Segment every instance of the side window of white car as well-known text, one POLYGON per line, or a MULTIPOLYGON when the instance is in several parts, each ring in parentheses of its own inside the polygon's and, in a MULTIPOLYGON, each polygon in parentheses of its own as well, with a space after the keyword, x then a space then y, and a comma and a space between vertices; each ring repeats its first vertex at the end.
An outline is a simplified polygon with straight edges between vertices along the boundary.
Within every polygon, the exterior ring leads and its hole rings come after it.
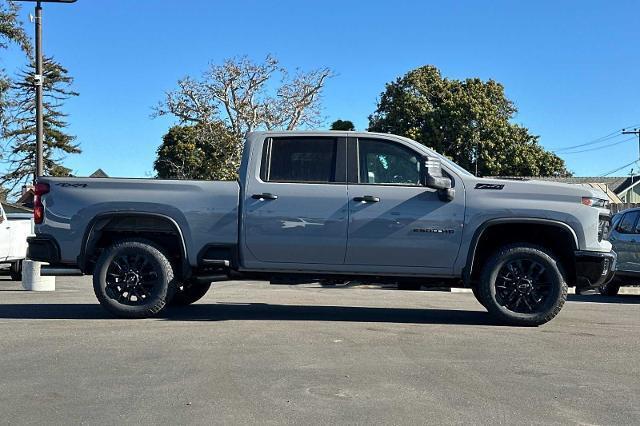
POLYGON ((627 234, 631 234, 635 232, 635 226, 638 216, 638 212, 636 211, 625 213, 618 225, 616 229, 620 233, 627 234))

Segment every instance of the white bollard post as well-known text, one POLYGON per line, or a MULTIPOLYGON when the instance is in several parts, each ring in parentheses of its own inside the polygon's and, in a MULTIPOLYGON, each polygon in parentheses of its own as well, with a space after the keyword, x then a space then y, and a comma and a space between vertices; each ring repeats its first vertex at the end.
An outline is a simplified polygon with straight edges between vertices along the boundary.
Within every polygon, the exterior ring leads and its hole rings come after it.
POLYGON ((41 266, 48 264, 25 259, 23 262, 22 277, 22 284, 24 289, 30 291, 55 291, 55 276, 41 276, 40 274, 41 266))

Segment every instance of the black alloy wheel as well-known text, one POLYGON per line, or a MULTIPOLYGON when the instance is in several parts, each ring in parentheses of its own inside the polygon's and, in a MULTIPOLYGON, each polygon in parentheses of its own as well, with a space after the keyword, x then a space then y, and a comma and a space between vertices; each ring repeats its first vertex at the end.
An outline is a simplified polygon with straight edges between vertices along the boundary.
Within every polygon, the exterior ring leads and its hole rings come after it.
POLYGON ((106 281, 106 294, 111 298, 122 304, 132 306, 144 304, 158 290, 160 277, 159 266, 155 264, 148 254, 134 251, 129 251, 118 255, 113 258, 107 270, 106 281))
POLYGON ((536 260, 528 258, 520 258, 508 262, 503 265, 498 274, 495 285, 496 291, 496 300, 498 303, 511 311, 519 313, 538 313, 547 308, 551 294, 551 280, 546 267, 536 260))

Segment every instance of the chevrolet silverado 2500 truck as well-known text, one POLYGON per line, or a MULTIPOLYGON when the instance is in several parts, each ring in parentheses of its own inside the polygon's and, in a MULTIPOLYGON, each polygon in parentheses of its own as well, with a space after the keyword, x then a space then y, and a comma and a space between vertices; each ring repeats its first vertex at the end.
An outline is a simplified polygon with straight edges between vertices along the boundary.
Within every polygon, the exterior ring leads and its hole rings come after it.
POLYGON ((68 271, 93 275, 95 293, 101 304, 114 314, 125 317, 146 317, 158 313, 168 304, 190 304, 203 296, 212 282, 230 275, 269 278, 274 282, 299 282, 324 279, 406 283, 472 288, 479 302, 498 319, 516 325, 539 325, 552 319, 565 303, 568 286, 597 287, 611 279, 617 260, 606 237, 609 215, 605 194, 591 188, 537 181, 522 181, 478 178, 425 146, 403 137, 363 132, 257 132, 247 134, 238 182, 221 182, 127 179, 38 178, 34 214, 37 235, 29 240, 29 257, 68 271))

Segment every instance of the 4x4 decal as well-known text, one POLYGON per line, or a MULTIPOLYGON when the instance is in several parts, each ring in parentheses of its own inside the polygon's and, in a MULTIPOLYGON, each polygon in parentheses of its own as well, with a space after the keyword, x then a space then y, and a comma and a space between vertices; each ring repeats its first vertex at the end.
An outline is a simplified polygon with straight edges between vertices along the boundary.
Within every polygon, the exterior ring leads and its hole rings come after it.
POLYGON ((66 188, 85 188, 89 185, 85 183, 66 183, 62 182, 64 183, 58 183, 54 185, 66 188))

